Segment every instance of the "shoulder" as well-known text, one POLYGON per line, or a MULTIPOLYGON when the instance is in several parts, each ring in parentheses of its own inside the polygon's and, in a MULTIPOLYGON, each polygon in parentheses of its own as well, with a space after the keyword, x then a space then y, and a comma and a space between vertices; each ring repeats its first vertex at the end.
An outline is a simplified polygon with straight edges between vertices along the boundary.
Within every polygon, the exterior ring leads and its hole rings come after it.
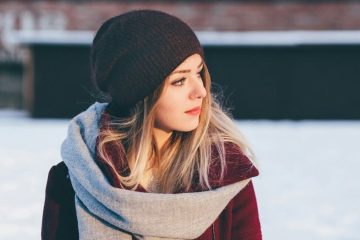
POLYGON ((56 165, 52 166, 50 170, 49 170, 46 188, 46 195, 50 195, 54 198, 59 200, 60 201, 69 196, 72 196, 74 192, 71 183, 68 173, 68 169, 64 162, 62 161, 56 165))
POLYGON ((64 180, 68 178, 68 169, 64 162, 62 161, 56 165, 52 166, 49 171, 48 178, 48 179, 56 181, 59 181, 64 180))
POLYGON ((79 239, 78 236, 76 212, 74 198, 75 194, 68 176, 68 169, 63 161, 58 164, 53 166, 52 166, 48 174, 48 178, 46 188, 46 193, 43 211, 41 234, 41 239, 79 239))
POLYGON ((61 162, 56 165, 55 165, 51 167, 50 172, 53 174, 57 174, 59 176, 66 176, 68 173, 68 169, 66 165, 62 160, 61 162))
POLYGON ((243 152, 237 144, 229 142, 224 143, 225 157, 226 166, 223 180, 220 179, 221 169, 221 161, 218 152, 214 146, 212 149, 211 162, 210 167, 209 176, 211 183, 214 187, 217 187, 233 183, 250 178, 254 177, 259 175, 259 171, 247 155, 243 153, 243 152))

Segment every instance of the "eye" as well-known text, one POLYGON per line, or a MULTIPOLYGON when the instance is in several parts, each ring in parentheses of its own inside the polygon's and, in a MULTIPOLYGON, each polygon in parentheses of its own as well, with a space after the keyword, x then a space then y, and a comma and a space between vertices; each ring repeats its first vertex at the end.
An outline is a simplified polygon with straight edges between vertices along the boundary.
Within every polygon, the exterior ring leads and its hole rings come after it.
POLYGON ((183 78, 179 80, 173 82, 172 85, 176 86, 180 86, 184 84, 183 83, 185 80, 185 78, 183 78))
MULTIPOLYGON (((181 86, 183 85, 185 80, 187 79, 183 78, 182 79, 174 81, 173 83, 172 81, 172 85, 177 86, 181 86)), ((198 72, 197 74, 198 78, 202 80, 201 72, 198 72)))

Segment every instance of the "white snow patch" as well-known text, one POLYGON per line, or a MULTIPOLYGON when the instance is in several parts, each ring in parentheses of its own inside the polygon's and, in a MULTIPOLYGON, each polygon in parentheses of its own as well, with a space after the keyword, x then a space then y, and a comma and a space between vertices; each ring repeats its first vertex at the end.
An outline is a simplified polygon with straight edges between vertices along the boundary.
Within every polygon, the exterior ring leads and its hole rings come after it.
MULTIPOLYGON (((359 169, 360 165, 360 121, 276 121, 258 120, 256 121, 238 121, 237 124, 252 145, 257 155, 260 168, 260 175, 254 179, 264 239, 318 240, 358 239, 360 222, 360 213, 356 204, 360 199, 359 169)), ((40 239, 41 222, 47 176, 50 167, 61 161, 60 146, 66 135, 68 120, 37 120, 29 118, 23 113, 5 113, 0 111, 0 188, 0 240, 40 239)))

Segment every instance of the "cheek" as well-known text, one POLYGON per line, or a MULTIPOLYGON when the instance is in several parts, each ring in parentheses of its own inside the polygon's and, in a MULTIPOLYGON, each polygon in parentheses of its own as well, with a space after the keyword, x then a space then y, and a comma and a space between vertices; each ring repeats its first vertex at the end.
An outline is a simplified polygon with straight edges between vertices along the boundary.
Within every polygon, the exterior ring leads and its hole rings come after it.
POLYGON ((168 129, 172 130, 177 129, 179 124, 183 121, 184 115, 185 114, 183 108, 184 101, 180 101, 179 97, 173 94, 171 95, 169 94, 161 97, 159 100, 155 113, 156 123, 159 127, 168 129))

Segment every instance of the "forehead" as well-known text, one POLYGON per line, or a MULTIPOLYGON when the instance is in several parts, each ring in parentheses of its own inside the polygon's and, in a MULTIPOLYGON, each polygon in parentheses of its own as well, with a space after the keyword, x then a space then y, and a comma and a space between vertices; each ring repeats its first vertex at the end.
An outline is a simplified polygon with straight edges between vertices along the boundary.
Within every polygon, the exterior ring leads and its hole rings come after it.
POLYGON ((200 55, 198 54, 194 54, 188 57, 176 67, 174 71, 184 68, 189 67, 187 68, 195 67, 199 66, 202 62, 203 61, 200 55))

